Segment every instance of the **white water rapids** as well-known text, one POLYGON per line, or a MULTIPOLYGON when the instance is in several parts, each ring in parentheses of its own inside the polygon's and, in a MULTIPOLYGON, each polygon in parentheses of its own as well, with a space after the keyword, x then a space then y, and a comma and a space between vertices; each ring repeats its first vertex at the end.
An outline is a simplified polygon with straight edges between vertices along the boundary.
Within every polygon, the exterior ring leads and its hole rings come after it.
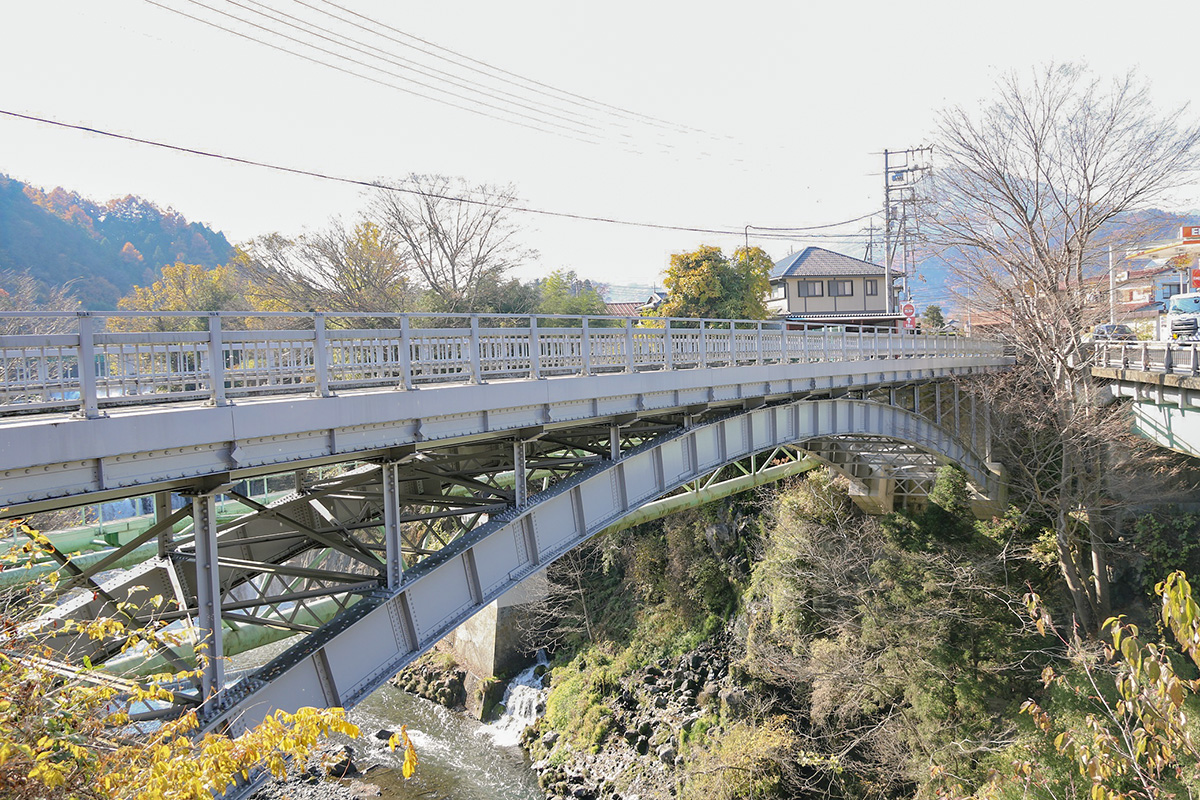
POLYGON ((492 737, 495 744, 500 747, 513 747, 519 744, 521 735, 526 727, 534 723, 544 710, 546 691, 542 686, 542 678, 536 674, 539 666, 544 668, 547 664, 544 654, 539 653, 539 660, 535 665, 521 672, 508 684, 502 702, 506 712, 493 723, 484 727, 484 731, 492 737))

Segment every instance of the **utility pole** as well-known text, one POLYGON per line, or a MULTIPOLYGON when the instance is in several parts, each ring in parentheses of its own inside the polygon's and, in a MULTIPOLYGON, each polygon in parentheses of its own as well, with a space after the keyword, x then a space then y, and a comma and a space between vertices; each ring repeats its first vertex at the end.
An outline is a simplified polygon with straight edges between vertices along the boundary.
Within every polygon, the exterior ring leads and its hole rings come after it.
POLYGON ((886 148, 883 152, 884 158, 884 189, 885 187, 883 241, 885 268, 885 313, 890 315, 893 311, 892 264, 893 252, 890 243, 890 237, 892 225, 891 218, 891 206, 889 194, 889 181, 888 176, 889 152, 886 148))
POLYGON ((923 180, 932 170, 932 147, 921 147, 898 151, 884 151, 885 222, 884 231, 885 282, 887 294, 886 308, 889 313, 893 310, 892 273, 896 265, 896 254, 899 249, 902 280, 902 294, 905 301, 911 300, 909 280, 915 273, 917 258, 914 240, 920 236, 918 210, 923 180))
POLYGON ((1115 323, 1116 307, 1116 298, 1115 275, 1113 249, 1111 245, 1108 248, 1109 283, 1109 324, 1115 323))

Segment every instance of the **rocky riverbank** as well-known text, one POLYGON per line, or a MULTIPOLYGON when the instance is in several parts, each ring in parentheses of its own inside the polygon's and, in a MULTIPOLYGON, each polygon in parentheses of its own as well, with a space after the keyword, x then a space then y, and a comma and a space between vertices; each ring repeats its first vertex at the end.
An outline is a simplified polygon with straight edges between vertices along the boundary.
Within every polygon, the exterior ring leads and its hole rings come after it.
POLYGON ((611 726, 596 752, 584 752, 570 745, 565 731, 553 730, 544 718, 526 731, 523 741, 547 798, 572 798, 576 800, 648 800, 675 796, 678 770, 692 730, 714 718, 723 707, 737 706, 743 696, 730 679, 728 658, 717 643, 709 643, 676 659, 662 659, 622 678, 619 687, 610 696, 611 726))
POLYGON ((389 681, 392 686, 453 710, 466 713, 474 719, 488 721, 494 718, 505 687, 505 682, 495 678, 480 678, 456 662, 449 652, 433 651, 400 672, 389 681))
POLYGON ((361 771, 355 760, 355 749, 349 745, 329 746, 323 748, 302 766, 294 765, 285 778, 268 780, 254 795, 256 800, 367 800, 383 795, 380 787, 371 781, 373 775, 389 770, 372 765, 361 771))

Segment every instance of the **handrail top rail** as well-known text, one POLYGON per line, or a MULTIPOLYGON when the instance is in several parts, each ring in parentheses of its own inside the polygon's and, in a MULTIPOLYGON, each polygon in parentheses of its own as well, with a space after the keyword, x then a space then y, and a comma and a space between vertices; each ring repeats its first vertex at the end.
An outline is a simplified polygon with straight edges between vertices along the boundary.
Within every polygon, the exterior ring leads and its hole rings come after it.
POLYGON ((851 327, 861 330, 884 330, 898 332, 894 325, 864 322, 832 324, 822 321, 804 322, 774 319, 757 319, 641 316, 637 317, 604 314, 572 315, 559 314, 495 312, 432 312, 414 311, 404 312, 318 311, 296 312, 192 311, 164 311, 82 310, 78 311, 0 311, 0 319, 56 319, 97 318, 135 319, 176 318, 190 319, 215 317, 235 319, 252 318, 293 318, 297 319, 336 318, 483 319, 544 320, 611 320, 660 323, 664 322, 732 324, 778 329, 791 325, 825 328, 851 327))

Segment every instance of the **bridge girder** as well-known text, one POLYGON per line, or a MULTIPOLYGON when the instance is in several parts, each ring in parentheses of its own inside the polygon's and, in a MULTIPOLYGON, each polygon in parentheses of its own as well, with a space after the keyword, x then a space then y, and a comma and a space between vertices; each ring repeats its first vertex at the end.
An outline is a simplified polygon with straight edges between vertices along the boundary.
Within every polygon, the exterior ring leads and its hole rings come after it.
MULTIPOLYGON (((450 446, 351 469, 344 474, 307 483, 302 491, 214 529, 217 612, 203 618, 195 530, 169 539, 167 554, 92 592, 95 573, 87 571, 63 585, 85 587, 81 595, 53 612, 57 620, 125 615, 131 624, 159 626, 178 619, 197 629, 199 638, 238 636, 255 627, 287 634, 306 632, 305 638, 252 677, 220 689, 205 707, 209 728, 234 718, 251 722, 276 707, 352 704, 483 606, 582 541, 665 494, 712 483, 722 471, 743 475, 798 456, 800 445, 859 478, 905 478, 904 472, 958 462, 983 493, 994 491, 995 479, 982 455, 955 438, 951 429, 900 405, 844 398, 779 403, 737 413, 696 408, 667 415, 554 433, 528 430, 532 439, 450 446), (517 484, 526 486, 525 504, 517 504, 517 484), (524 451, 524 480, 517 463, 524 451)), ((64 638, 62 649, 100 661, 112 653, 94 644, 64 638)), ((180 704, 201 704, 206 686, 222 686, 215 668, 203 685, 179 693, 180 704)), ((167 651, 159 654, 165 668, 190 654, 167 651)), ((196 501, 213 503, 211 489, 196 501)))

